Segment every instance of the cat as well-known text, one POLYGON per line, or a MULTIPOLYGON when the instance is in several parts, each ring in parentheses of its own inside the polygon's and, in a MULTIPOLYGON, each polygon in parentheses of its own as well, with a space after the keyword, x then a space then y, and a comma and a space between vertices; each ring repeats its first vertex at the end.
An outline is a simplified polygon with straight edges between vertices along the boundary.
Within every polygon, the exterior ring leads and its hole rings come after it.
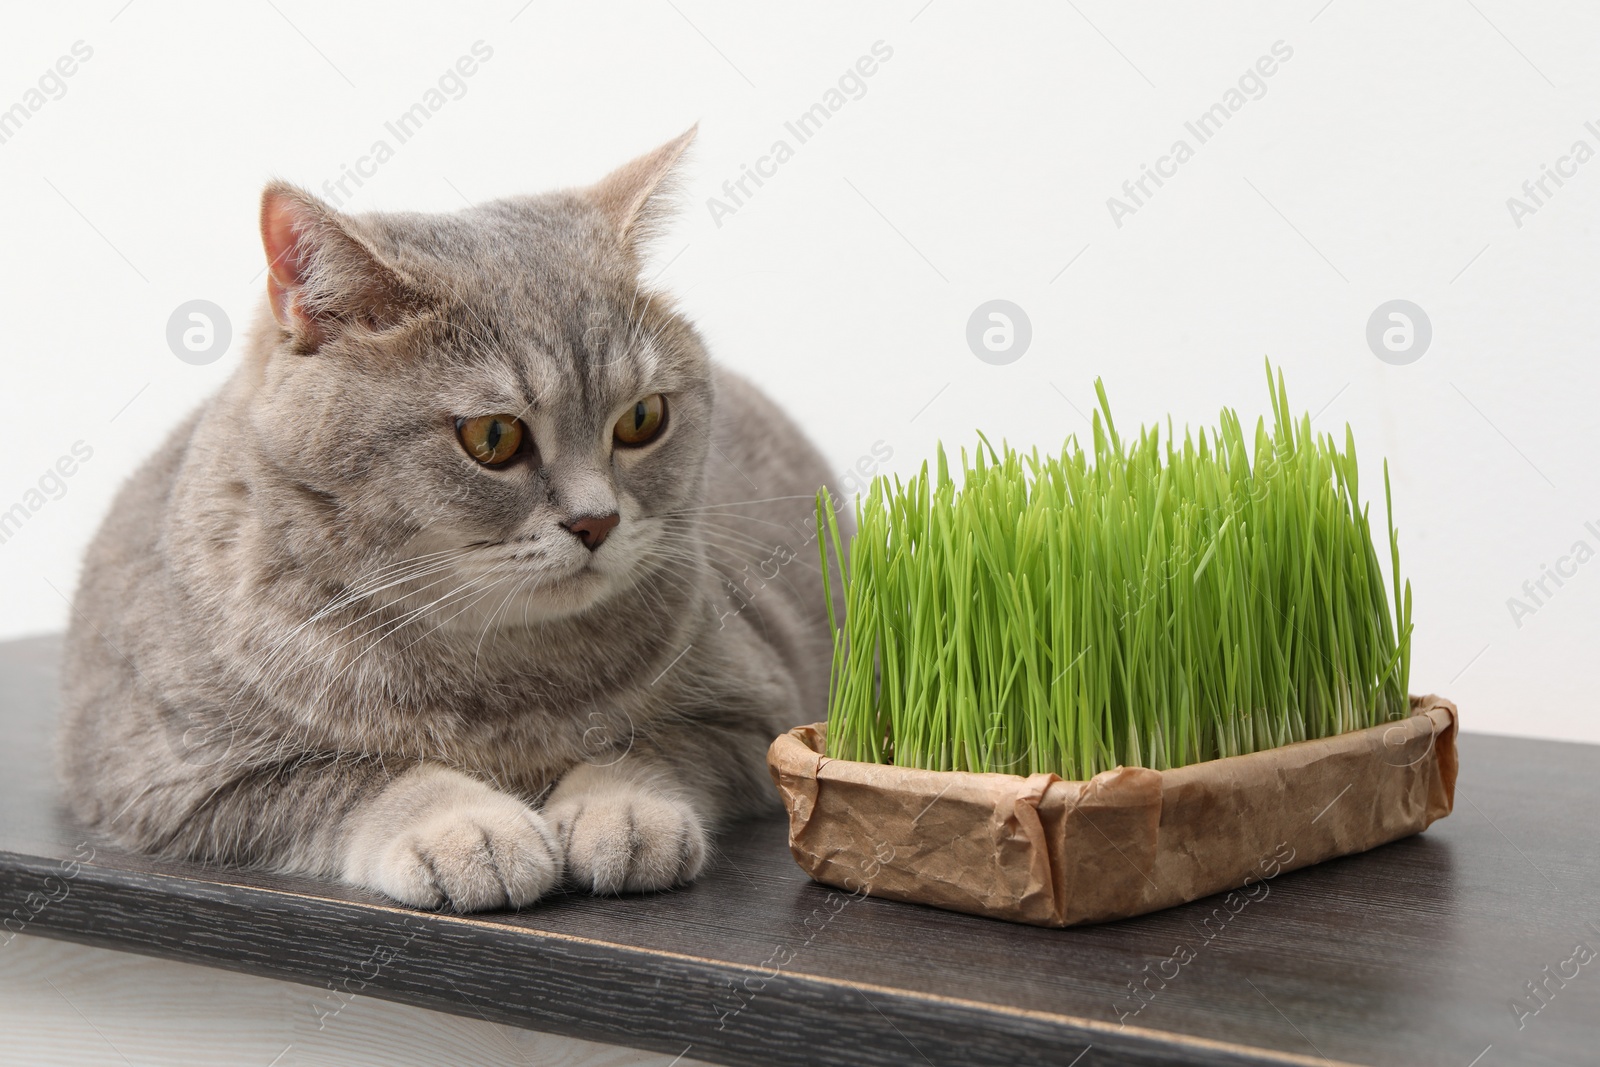
POLYGON ((141 852, 339 880, 417 907, 466 911, 523 906, 558 888, 610 894, 664 889, 691 881, 705 868, 718 827, 777 805, 763 756, 777 732, 824 716, 831 644, 817 549, 797 549, 829 474, 822 457, 779 406, 737 375, 712 364, 696 328, 641 276, 648 242, 670 210, 674 175, 694 129, 584 189, 492 201, 453 214, 343 213, 286 182, 269 183, 261 207, 267 294, 239 368, 125 484, 87 552, 65 646, 60 767, 71 817, 141 852), (742 587, 736 611, 726 593, 755 560, 772 580, 742 587))

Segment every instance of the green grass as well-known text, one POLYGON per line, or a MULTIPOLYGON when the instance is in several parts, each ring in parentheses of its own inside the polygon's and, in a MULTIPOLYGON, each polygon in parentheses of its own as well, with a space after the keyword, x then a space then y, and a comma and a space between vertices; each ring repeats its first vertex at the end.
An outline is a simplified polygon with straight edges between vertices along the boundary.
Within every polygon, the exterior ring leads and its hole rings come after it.
POLYGON ((1408 715, 1411 589, 1402 585, 1386 465, 1390 576, 1386 583, 1359 495, 1355 443, 1347 425, 1343 447, 1291 415, 1283 378, 1267 365, 1274 420, 1248 434, 1234 411, 1223 410, 1219 428, 1178 440, 1154 427, 1125 442, 1117 433, 1101 383, 1089 454, 1071 437, 1056 457, 994 449, 985 437, 953 478, 944 451, 907 484, 880 476, 855 504, 857 533, 846 555, 825 490, 817 504, 824 569, 832 553, 844 574, 842 627, 828 598, 834 641, 827 743, 831 757, 945 770, 1056 773, 1072 781, 1121 765, 1166 769, 1361 728, 1408 715))

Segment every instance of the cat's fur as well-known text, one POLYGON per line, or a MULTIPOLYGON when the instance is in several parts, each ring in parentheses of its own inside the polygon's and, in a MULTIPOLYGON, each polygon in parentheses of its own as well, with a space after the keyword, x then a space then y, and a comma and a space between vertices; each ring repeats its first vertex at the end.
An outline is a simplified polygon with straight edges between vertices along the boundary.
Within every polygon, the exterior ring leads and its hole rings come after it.
POLYGON ((775 404, 736 376, 713 367, 693 327, 641 279, 641 246, 692 131, 586 189, 491 202, 454 214, 341 214, 285 183, 269 185, 262 204, 270 296, 238 372, 125 485, 86 557, 67 642, 61 767, 75 817, 145 852, 339 878, 414 905, 477 909, 528 903, 563 881, 599 892, 671 887, 702 870, 715 825, 774 804, 763 753, 777 731, 823 716, 829 647, 815 546, 803 548, 814 491, 828 480, 820 455, 775 404), (455 418, 506 412, 523 417, 536 451, 506 471, 478 467, 455 438, 455 418), (668 395, 667 431, 641 450, 613 449, 611 425, 642 395, 668 395), (594 554, 562 523, 613 511, 621 522, 594 554), (764 577, 731 611, 724 589, 755 563, 764 577))

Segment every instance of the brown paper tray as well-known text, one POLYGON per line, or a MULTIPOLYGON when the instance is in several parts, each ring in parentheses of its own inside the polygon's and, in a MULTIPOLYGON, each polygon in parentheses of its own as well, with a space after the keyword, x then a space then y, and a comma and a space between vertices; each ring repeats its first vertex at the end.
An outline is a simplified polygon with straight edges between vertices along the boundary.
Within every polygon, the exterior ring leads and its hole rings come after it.
POLYGON ((932 771, 824 757, 824 724, 798 727, 774 740, 767 763, 790 816, 790 848, 799 866, 818 882, 870 895, 1043 926, 1065 926, 1141 915, 1409 836, 1451 812, 1457 768, 1457 708, 1443 697, 1413 697, 1411 718, 1333 737, 1164 771, 1125 767, 1101 773, 1085 783, 1054 776, 932 771))

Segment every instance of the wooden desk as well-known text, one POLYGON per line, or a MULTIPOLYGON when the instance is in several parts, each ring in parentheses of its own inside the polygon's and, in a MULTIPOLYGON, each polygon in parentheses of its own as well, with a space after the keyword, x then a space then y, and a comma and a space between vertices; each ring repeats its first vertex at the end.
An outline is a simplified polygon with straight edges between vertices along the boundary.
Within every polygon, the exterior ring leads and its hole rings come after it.
POLYGON ((716 867, 693 888, 616 900, 562 895, 521 912, 467 918, 410 911, 357 891, 285 878, 149 861, 100 844, 62 893, 61 865, 92 847, 58 813, 51 757, 58 641, 46 637, 0 645, 0 909, 28 913, 25 932, 304 983, 311 1000, 344 983, 364 995, 534 1030, 730 1064, 1101 1065, 1347 1063, 1440 1067, 1600 1063, 1600 959, 1568 964, 1580 942, 1600 954, 1600 747, 1464 735, 1456 813, 1419 837, 1274 879, 1269 896, 1204 929, 1218 897, 1140 919, 1061 931, 1028 928, 883 901, 853 899, 809 882, 789 859, 781 821, 752 822, 721 840, 716 867), (1181 945, 1194 955, 1133 1014, 1129 983, 1163 967, 1181 945), (59 897, 32 914, 24 903, 32 892, 59 897))

